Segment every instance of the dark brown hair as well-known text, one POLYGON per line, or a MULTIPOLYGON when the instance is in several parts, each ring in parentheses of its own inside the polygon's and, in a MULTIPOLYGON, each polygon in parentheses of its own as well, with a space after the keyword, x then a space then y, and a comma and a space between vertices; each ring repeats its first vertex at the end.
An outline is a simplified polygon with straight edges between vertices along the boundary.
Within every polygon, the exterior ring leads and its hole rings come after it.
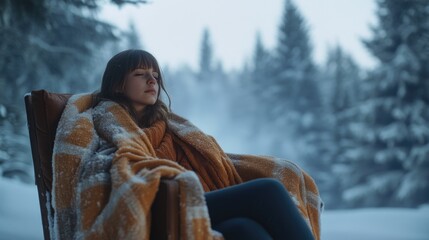
POLYGON ((106 100, 110 100, 118 103, 126 109, 140 127, 149 127, 155 122, 161 120, 167 121, 170 109, 160 98, 161 90, 165 92, 170 104, 170 97, 165 89, 161 72, 157 61, 153 55, 145 51, 141 50, 130 49, 121 52, 112 57, 107 64, 106 68, 103 75, 101 88, 99 92, 96 96, 95 104, 97 104, 101 101, 106 100), (157 80, 160 87, 160 91, 158 93, 157 100, 154 105, 149 105, 144 108, 143 117, 138 120, 135 110, 131 104, 130 99, 117 89, 123 89, 126 75, 137 68, 142 68, 144 69, 151 68, 159 74, 159 76, 157 80))

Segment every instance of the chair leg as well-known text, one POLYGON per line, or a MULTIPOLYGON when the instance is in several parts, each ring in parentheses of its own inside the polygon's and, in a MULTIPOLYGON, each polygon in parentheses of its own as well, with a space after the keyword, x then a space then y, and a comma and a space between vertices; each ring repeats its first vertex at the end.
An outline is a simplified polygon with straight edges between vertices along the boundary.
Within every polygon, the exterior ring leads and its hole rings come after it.
POLYGON ((151 210, 152 214, 151 239, 170 240, 179 240, 179 186, 177 181, 172 180, 162 179, 160 183, 159 189, 154 202, 151 210))

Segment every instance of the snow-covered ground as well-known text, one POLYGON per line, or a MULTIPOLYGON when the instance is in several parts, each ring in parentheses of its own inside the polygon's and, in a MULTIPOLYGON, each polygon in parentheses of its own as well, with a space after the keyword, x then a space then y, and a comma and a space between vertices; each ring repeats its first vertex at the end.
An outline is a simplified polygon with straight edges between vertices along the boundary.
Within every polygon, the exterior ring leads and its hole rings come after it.
POLYGON ((416 209, 381 208, 351 210, 325 211, 322 216, 322 239, 327 240, 333 239, 356 240, 429 240, 429 205, 416 209))
MULTIPOLYGON (((325 211, 322 216, 322 239, 327 240, 402 240, 429 240, 429 206, 425 206, 417 209, 391 209, 386 208, 330 211, 325 211)), ((27 185, 11 180, 0 177, 0 240, 30 240, 43 239, 38 199, 36 185, 27 185)))
POLYGON ((0 240, 30 240, 43 239, 43 234, 37 190, 36 186, 21 183, 15 180, 0 177, 0 240))

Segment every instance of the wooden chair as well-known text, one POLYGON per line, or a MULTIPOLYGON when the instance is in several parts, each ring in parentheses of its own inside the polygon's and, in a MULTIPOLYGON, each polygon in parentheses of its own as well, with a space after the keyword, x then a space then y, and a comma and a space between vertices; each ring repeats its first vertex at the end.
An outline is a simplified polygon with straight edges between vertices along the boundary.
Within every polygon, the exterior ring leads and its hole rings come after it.
MULTIPOLYGON (((55 210, 47 203, 51 203, 52 177, 52 155, 55 135, 58 122, 64 109, 65 105, 71 94, 65 94, 51 93, 43 90, 33 91, 25 95, 25 102, 28 126, 34 167, 35 175, 35 184, 37 185, 41 212, 44 236, 45 240, 50 240, 50 235, 49 214, 52 218, 55 210)), ((161 184, 154 203, 152 207, 152 216, 151 239, 170 240, 174 240, 179 239, 179 188, 177 182, 170 180, 162 180, 161 184)))

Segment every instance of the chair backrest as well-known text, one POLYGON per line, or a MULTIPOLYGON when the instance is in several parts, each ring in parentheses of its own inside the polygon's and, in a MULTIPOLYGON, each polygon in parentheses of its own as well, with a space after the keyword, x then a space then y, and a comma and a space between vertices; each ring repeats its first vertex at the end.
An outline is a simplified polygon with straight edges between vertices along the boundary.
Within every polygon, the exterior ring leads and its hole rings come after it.
POLYGON ((50 202, 52 186, 52 155, 55 136, 57 125, 68 99, 70 98, 71 94, 66 94, 50 93, 44 90, 37 91, 33 91, 25 95, 25 102, 28 126, 35 174, 35 182, 38 188, 39 198, 43 227, 44 236, 46 240, 50 240, 48 214, 53 215, 54 211, 48 201, 50 202))

